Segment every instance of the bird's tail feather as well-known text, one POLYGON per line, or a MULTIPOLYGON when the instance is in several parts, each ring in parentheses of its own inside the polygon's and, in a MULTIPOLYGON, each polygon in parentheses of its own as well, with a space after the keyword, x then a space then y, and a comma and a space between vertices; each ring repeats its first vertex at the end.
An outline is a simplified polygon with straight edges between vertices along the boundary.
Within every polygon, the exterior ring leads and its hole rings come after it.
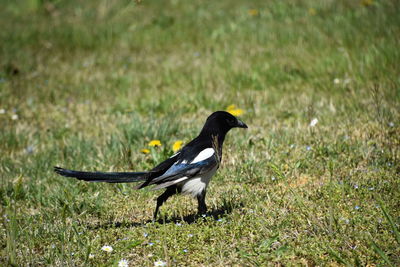
POLYGON ((54 171, 58 174, 67 177, 73 177, 82 180, 90 182, 99 182, 118 183, 122 183, 137 182, 146 180, 148 172, 90 172, 78 171, 70 170, 58 167, 54 167, 54 171))

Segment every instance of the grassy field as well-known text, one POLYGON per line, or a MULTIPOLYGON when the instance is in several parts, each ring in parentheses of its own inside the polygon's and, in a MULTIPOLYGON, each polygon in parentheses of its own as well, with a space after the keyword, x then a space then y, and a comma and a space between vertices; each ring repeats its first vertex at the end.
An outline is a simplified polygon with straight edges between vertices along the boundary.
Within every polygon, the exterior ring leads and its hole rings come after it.
POLYGON ((88 1, 2 0, 0 42, 0 266, 117 266, 123 258, 132 266, 152 266, 156 263, 178 266, 400 266, 400 153, 400 6, 397 0, 257 1, 144 1, 110 0, 88 1), (206 201, 210 209, 207 217, 197 217, 197 202, 186 196, 172 197, 161 209, 160 220, 154 224, 150 222, 159 191, 133 190, 133 184, 90 184, 58 176, 51 171, 55 165, 73 169, 108 171, 145 170, 172 154, 172 144, 178 140, 189 141, 197 135, 208 115, 217 110, 224 110, 232 103, 245 112, 239 117, 250 126, 247 130, 234 129, 228 134, 224 148, 222 165, 210 185, 206 201), (140 153, 152 139, 159 139, 163 145, 147 154, 140 153), (101 250, 106 245, 113 247, 112 253, 101 250))

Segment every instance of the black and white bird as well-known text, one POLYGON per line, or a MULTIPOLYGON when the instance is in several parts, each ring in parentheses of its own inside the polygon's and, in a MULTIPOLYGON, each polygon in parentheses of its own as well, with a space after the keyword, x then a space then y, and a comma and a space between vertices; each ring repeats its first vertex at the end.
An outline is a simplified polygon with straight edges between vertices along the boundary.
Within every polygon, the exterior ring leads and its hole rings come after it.
POLYGON ((146 172, 88 172, 71 170, 55 167, 54 171, 60 175, 90 182, 127 183, 145 181, 135 188, 139 189, 149 186, 154 185, 153 189, 166 189, 164 193, 157 198, 157 204, 154 214, 153 221, 156 220, 158 211, 161 205, 171 196, 178 193, 187 194, 197 198, 198 202, 198 212, 203 215, 207 210, 205 199, 207 187, 211 178, 219 167, 222 155, 222 148, 225 137, 229 130, 236 127, 241 128, 247 128, 246 124, 229 113, 224 111, 218 111, 211 114, 207 119, 199 135, 174 155, 159 164, 151 170, 146 172))

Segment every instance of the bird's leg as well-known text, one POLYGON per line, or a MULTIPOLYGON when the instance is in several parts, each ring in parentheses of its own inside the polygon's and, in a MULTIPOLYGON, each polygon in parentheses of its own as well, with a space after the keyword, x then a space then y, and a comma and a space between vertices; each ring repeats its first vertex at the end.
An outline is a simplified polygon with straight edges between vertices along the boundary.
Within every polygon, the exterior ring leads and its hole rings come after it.
POLYGON ((206 190, 204 189, 201 194, 197 195, 198 205, 198 213, 201 214, 205 214, 207 211, 207 207, 205 202, 206 190))
POLYGON ((174 187, 168 187, 166 191, 161 195, 157 198, 157 203, 156 208, 154 213, 153 222, 155 222, 157 217, 158 211, 160 206, 164 205, 163 204, 168 198, 176 193, 177 193, 176 187, 172 186, 174 187))

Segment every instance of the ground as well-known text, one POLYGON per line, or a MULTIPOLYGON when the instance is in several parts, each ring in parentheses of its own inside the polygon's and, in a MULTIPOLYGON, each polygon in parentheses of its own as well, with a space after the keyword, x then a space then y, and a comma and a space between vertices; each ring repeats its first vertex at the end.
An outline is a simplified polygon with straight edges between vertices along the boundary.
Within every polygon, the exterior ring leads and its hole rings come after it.
POLYGON ((14 266, 116 266, 123 258, 132 266, 153 266, 156 262, 170 266, 355 266, 400 266, 400 182, 399 177, 400 119, 400 5, 395 1, 356 0, 320 1, 303 0, 295 1, 129 1, 125 0, 75 1, 4 1, 0 12, 1 28, 0 35, 0 174, 0 264, 14 266), (51 170, 56 166, 82 170, 115 171, 139 171, 148 169, 173 153, 172 146, 178 139, 186 143, 197 135, 208 115, 217 110, 224 110, 234 104, 248 130, 234 129, 226 136, 222 165, 210 184, 206 200, 209 207, 208 217, 196 217, 197 202, 187 196, 174 196, 162 207, 160 221, 150 223, 159 191, 135 190, 133 184, 91 184, 58 176, 51 170), (150 140, 160 140, 161 147, 149 147, 150 140), (112 246, 112 252, 103 251, 102 246, 112 246))

